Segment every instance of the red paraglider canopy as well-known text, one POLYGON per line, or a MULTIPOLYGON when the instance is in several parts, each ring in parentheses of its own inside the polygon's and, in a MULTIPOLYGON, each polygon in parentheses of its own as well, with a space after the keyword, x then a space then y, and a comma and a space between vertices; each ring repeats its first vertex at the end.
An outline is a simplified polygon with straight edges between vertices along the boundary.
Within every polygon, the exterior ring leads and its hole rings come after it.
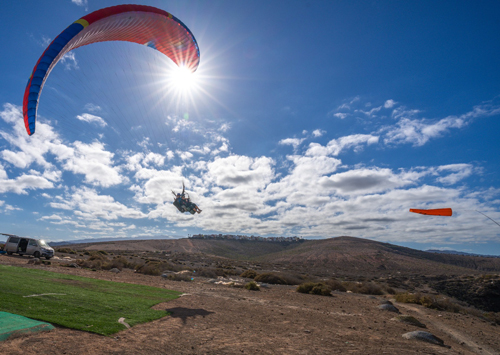
POLYGON ((92 43, 107 41, 126 41, 146 45, 166 55, 178 65, 188 67, 193 73, 197 69, 200 59, 199 49, 196 41, 190 30, 179 20, 171 14, 163 10, 148 6, 140 5, 120 5, 98 10, 83 17, 73 23, 54 39, 44 52, 36 64, 29 79, 25 90, 23 104, 23 113, 25 125, 28 134, 32 135, 35 131, 36 120, 39 97, 45 82, 53 67, 65 54, 74 49, 92 43))

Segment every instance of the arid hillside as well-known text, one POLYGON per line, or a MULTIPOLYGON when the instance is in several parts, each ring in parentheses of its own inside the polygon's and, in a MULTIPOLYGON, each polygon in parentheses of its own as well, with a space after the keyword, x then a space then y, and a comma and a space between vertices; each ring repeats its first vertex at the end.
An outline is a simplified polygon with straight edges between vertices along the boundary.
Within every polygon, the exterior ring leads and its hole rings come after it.
POLYGON ((142 240, 107 242, 71 245, 72 248, 83 250, 102 250, 106 251, 138 253, 143 252, 162 252, 188 254, 200 254, 243 261, 259 262, 274 265, 279 269, 286 268, 290 270, 308 270, 312 273, 319 275, 349 275, 380 276, 392 274, 421 275, 457 275, 475 273, 500 272, 500 258, 493 258, 432 253, 364 239, 351 237, 339 237, 329 239, 304 241, 299 243, 226 240, 182 239, 164 240, 142 240))

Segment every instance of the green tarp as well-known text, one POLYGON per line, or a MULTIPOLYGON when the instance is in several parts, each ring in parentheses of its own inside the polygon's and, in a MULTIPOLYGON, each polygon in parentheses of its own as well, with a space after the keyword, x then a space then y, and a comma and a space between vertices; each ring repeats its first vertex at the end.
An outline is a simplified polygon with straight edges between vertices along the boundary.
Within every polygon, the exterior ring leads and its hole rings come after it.
POLYGON ((0 312, 0 341, 6 340, 8 338, 13 335, 35 333, 55 329, 52 325, 48 323, 38 321, 18 315, 5 312, 0 312))

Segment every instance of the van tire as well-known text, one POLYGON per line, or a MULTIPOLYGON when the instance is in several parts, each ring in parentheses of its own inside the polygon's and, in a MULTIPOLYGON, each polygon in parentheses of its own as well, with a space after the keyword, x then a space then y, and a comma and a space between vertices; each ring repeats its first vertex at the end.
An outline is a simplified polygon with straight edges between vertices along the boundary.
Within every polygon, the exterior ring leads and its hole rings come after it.
POLYGON ((48 256, 46 258, 45 256, 46 260, 50 260, 52 258, 48 256))
POLYGON ((7 252, 7 255, 12 255, 14 253, 12 252, 7 252))
POLYGON ((40 258, 40 252, 37 251, 32 255, 36 258, 40 258))

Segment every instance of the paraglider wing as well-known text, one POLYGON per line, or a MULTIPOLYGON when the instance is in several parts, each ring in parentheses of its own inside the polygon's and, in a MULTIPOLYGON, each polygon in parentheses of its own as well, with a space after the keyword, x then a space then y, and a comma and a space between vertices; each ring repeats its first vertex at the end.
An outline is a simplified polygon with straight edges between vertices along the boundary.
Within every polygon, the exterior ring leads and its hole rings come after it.
POLYGON ((411 209, 408 211, 415 213, 426 215, 445 216, 452 216, 452 209, 450 208, 444 208, 442 209, 411 209))
POLYGON ((29 79, 25 90, 23 102, 23 113, 25 125, 28 134, 32 135, 35 131, 36 117, 39 98, 46 79, 57 62, 67 53, 76 48, 93 43, 108 41, 126 41, 145 45, 162 53, 174 61, 177 65, 186 67, 193 72, 197 69, 200 59, 199 49, 196 41, 190 30, 178 19, 171 14, 163 10, 148 6, 140 5, 119 5, 98 10, 89 14, 74 22, 55 38, 42 54, 35 66, 29 79))

